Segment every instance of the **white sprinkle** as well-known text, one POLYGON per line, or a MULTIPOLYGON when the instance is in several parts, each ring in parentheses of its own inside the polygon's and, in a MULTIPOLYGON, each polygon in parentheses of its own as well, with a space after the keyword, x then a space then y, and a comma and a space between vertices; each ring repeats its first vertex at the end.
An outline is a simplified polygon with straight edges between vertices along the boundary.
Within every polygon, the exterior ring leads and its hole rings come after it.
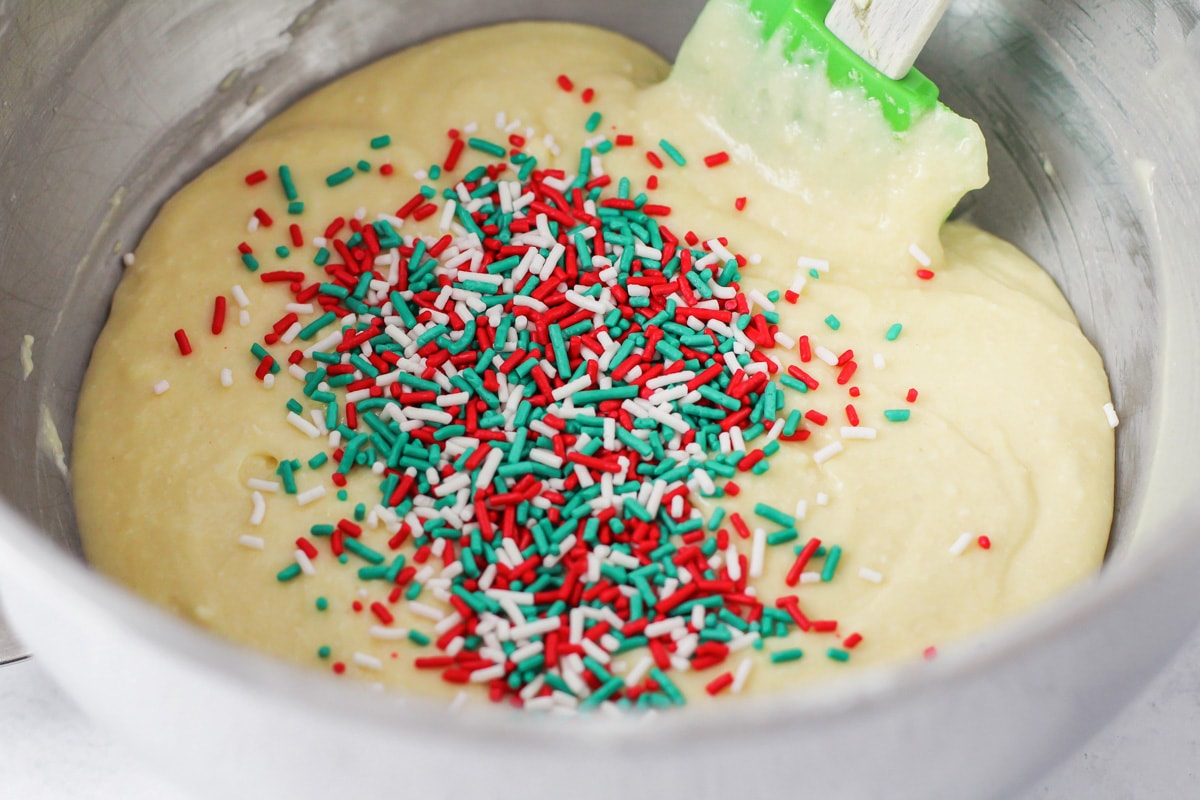
POLYGON ((246 483, 247 488, 260 492, 276 493, 280 490, 281 486, 279 482, 255 478, 249 478, 246 483))
POLYGON ((643 632, 647 638, 652 639, 663 635, 668 634, 677 629, 682 629, 686 627, 686 621, 680 617, 670 617, 647 625, 643 632))
POLYGON ((835 441, 814 453, 812 457, 814 462, 819 465, 833 458, 844 451, 844 445, 839 441, 835 441))
POLYGON ((818 345, 813 348, 812 352, 822 361, 831 366, 837 366, 838 362, 838 356, 824 346, 818 345))
POLYGON ((1110 402, 1103 405, 1103 410, 1110 427, 1115 429, 1119 424, 1119 419, 1112 403, 1110 402))
POLYGON ((883 370, 886 366, 886 361, 882 353, 876 353, 873 357, 873 365, 876 370, 883 370))
POLYGON ((933 263, 930 257, 916 242, 909 245, 909 252, 918 263, 923 267, 928 268, 933 263))
POLYGON ((446 616, 444 612, 426 604, 415 601, 410 601, 407 605, 409 611, 415 615, 429 619, 435 622, 441 621, 446 616))
POLYGON ((370 626, 369 633, 373 639, 391 641, 407 638, 409 632, 408 629, 378 625, 370 626))
POLYGON ((631 686, 639 683, 642 679, 654 665, 654 661, 652 657, 647 655, 642 657, 640 661, 630 670, 626 678, 626 684, 631 686))
POLYGON ((294 412, 289 412, 286 418, 291 425, 307 435, 309 438, 319 438, 320 432, 317 427, 310 422, 294 412))
POLYGON ((504 664, 495 664, 493 666, 476 670, 470 674, 469 680, 473 683, 484 683, 505 677, 506 669, 504 664))
POLYGON ((233 385, 233 374, 231 369, 227 368, 223 368, 220 372, 220 382, 222 386, 227 388, 233 385))
POLYGON ((265 500, 262 494, 258 491, 252 492, 252 499, 253 509, 249 521, 251 525, 256 526, 260 525, 265 518, 266 508, 265 500))
POLYGON ((803 256, 797 258, 797 266, 804 270, 815 269, 821 272, 828 272, 830 267, 829 261, 824 259, 819 259, 803 256))
POLYGON ((866 567, 861 567, 858 573, 859 577, 867 581, 877 584, 883 583, 883 575, 876 571, 866 567))
POLYGON ((376 671, 381 671, 383 667, 383 662, 377 658, 361 652, 355 652, 353 659, 356 665, 365 669, 376 671))
POLYGON ((264 389, 273 389, 275 382, 275 375, 268 373, 263 378, 261 382, 264 389))
POLYGON ((238 318, 239 326, 246 327, 251 323, 251 318, 248 310, 242 309, 239 313, 238 318))
POLYGON ((243 289, 240 285, 234 285, 231 290, 231 293, 235 301, 240 308, 247 308, 250 304, 248 297, 243 289))
POLYGON ((316 501, 325 495, 325 486, 319 485, 296 495, 298 505, 304 506, 316 501))
POLYGON ((260 222, 257 216, 252 215, 249 219, 247 223, 247 232, 253 233, 259 229, 260 222))
POLYGON ((735 694, 740 693, 744 687, 752 669, 753 663, 751 658, 745 658, 740 663, 736 670, 733 682, 730 687, 731 693, 735 694))
POLYGON ((801 574, 800 578, 800 582, 802 585, 807 584, 820 583, 822 580, 822 576, 820 572, 810 571, 806 571, 801 574))
POLYGON ((238 540, 238 544, 249 549, 259 550, 260 551, 265 549, 265 542, 263 538, 250 535, 241 535, 238 540))
POLYGON ((316 574, 316 570, 309 557, 303 550, 298 549, 294 551, 294 558, 296 562, 301 568, 301 570, 305 575, 312 576, 316 574))
POLYGON ((155 383, 152 388, 155 395, 161 395, 168 391, 170 387, 169 382, 164 379, 155 383))
POLYGON ((519 640, 528 639, 538 635, 543 635, 559 629, 560 625, 560 620, 556 617, 537 620, 521 625, 513 626, 510 631, 511 637, 515 640, 519 640))
POLYGON ((746 294, 749 301, 767 311, 775 311, 776 306, 764 295, 758 289, 752 289, 746 294))
POLYGON ((819 492, 816 497, 816 501, 817 505, 822 506, 828 505, 829 501, 829 497, 827 493, 823 492, 819 492))
POLYGON ((135 254, 132 252, 127 252, 122 257, 122 261, 125 267, 132 267, 135 263, 135 254))
POLYGON ((958 556, 962 554, 969 545, 974 535, 969 532, 965 532, 958 537, 954 543, 950 546, 949 551, 950 555, 958 556))
POLYGON ((766 539, 766 534, 764 530, 760 528, 756 528, 753 533, 752 550, 749 568, 749 576, 752 578, 759 578, 762 576, 765 557, 766 539))
POLYGON ((807 515, 807 510, 808 506, 807 501, 802 499, 802 500, 797 501, 794 515, 797 520, 804 520, 807 515))
POLYGON ((842 439, 873 440, 877 438, 877 431, 875 428, 860 426, 845 426, 841 427, 842 439))

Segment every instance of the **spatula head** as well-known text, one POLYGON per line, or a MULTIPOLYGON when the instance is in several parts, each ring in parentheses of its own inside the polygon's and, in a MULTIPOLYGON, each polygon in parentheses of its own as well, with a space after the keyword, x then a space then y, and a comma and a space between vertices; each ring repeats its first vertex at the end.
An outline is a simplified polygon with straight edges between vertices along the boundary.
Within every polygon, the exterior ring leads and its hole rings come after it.
POLYGON ((912 69, 901 81, 893 80, 874 68, 833 34, 825 25, 825 20, 833 4, 831 0, 745 0, 751 13, 762 22, 764 41, 777 40, 785 57, 798 64, 825 63, 829 80, 833 86, 840 89, 860 87, 869 98, 879 102, 883 115, 896 132, 908 130, 921 115, 937 106, 939 91, 936 85, 916 69, 912 69))

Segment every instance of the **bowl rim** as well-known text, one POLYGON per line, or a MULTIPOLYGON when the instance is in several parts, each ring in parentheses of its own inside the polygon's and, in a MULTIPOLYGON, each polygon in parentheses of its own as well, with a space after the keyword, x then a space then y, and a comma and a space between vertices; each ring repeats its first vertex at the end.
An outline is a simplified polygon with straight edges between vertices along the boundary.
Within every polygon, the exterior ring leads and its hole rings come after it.
MULTIPOLYGON (((151 604, 37 534, 34 525, 0 501, 0 568, 6 589, 52 589, 58 602, 69 602, 111 628, 116 642, 120 636, 134 637, 165 655, 206 669, 208 676, 236 689, 277 700, 303 695, 306 714, 354 718, 383 732, 418 728, 430 746, 452 740, 457 746, 477 739, 509 749, 536 744, 561 750, 584 742, 590 746, 659 751, 678 743, 669 730, 686 731, 689 746, 728 740, 730 736, 767 735, 789 726, 873 712, 991 671, 1115 606, 1189 551, 1200 547, 1200 501, 1198 497, 1177 510, 1150 541, 1141 542, 1113 563, 1106 562, 1100 573, 1046 602, 974 634, 940 646, 934 660, 915 659, 855 670, 842 677, 687 713, 657 714, 651 726, 639 715, 592 715, 583 724, 547 725, 545 717, 515 713, 491 704, 472 704, 468 713, 450 711, 448 704, 397 691, 374 692, 367 682, 330 680, 328 675, 234 643, 151 604)), ((57 666, 50 660, 48 668, 53 677, 57 666)), ((22 619, 14 615, 20 635, 22 619)))

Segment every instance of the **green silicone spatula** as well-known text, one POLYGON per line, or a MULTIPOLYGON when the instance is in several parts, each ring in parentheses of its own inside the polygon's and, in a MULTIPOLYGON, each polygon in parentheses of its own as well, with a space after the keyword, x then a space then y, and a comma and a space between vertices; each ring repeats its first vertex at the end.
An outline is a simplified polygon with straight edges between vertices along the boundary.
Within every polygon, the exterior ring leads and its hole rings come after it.
POLYGON ((784 55, 797 64, 825 60, 830 81, 837 88, 860 86, 869 97, 879 102, 885 117, 896 132, 907 130, 920 115, 938 104, 938 87, 911 66, 948 6, 949 0, 778 0, 747 0, 750 12, 763 22, 763 35, 769 40, 778 38, 784 55))

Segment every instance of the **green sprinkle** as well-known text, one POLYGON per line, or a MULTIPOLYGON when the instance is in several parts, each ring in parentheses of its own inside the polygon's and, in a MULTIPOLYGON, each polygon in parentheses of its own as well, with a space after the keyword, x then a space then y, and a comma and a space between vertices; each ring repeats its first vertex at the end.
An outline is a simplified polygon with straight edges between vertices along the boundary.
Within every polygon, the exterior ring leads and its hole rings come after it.
POLYGON ((288 213, 291 215, 299 215, 303 213, 304 209, 304 203, 300 201, 291 201, 288 206, 288 213))
POLYGON ((332 652, 331 648, 326 645, 320 647, 317 652, 318 658, 325 659, 329 658, 332 652))
POLYGON ((241 259, 246 268, 252 272, 257 271, 260 265, 257 259, 249 253, 242 254, 241 259))
POLYGON ((831 329, 835 331, 839 330, 841 326, 841 322, 836 316, 831 314, 825 318, 824 323, 831 329))
POLYGON ((498 144, 479 138, 473 137, 468 139, 467 143, 470 148, 495 157, 503 157, 506 153, 505 148, 498 144))
POLYGON ((832 546, 825 558, 825 563, 821 575, 822 582, 832 582, 841 556, 842 550, 840 546, 832 546))
POLYGON ((754 509, 754 513, 779 525, 786 527, 792 527, 795 523, 794 517, 769 505, 762 503, 757 503, 754 509))
POLYGON ((365 160, 359 160, 356 165, 359 171, 364 172, 369 172, 371 168, 371 163, 365 160))
POLYGON ((895 341, 901 334, 903 327, 901 323, 895 323, 888 328, 885 336, 887 341, 895 341))
POLYGON ((428 636, 416 630, 410 630, 408 636, 409 639, 416 644, 423 647, 428 645, 431 641, 428 636))
POLYGON ((323 611, 327 610, 329 605, 328 600, 323 596, 319 596, 315 602, 315 606, 318 611, 323 611))
POLYGON ((770 534, 766 537, 766 543, 771 546, 776 546, 797 540, 799 536, 798 531, 794 528, 788 528, 783 530, 774 532, 770 534))
POLYGON ((668 157, 680 167, 686 166, 686 160, 679 150, 666 139, 661 139, 659 144, 668 157))
POLYGON ((286 567, 278 573, 276 577, 279 582, 287 582, 292 580, 301 574, 301 568, 299 564, 293 563, 286 567))
POLYGON ((290 251, 288 247, 280 245, 275 250, 276 255, 281 259, 285 259, 289 257, 290 251))
POLYGON ((288 201, 296 201, 299 196, 292 177, 290 167, 286 165, 281 165, 278 171, 279 177, 284 190, 285 196, 288 201))
POLYGON ((354 176, 354 169, 350 167, 346 167, 326 177, 326 182, 329 187, 334 187, 344 183, 349 180, 354 176))
POLYGON ((845 650, 831 647, 827 651, 827 655, 829 659, 844 663, 848 661, 850 657, 850 653, 845 650))
POLYGON ((590 115, 585 124, 585 130, 590 133, 593 133, 599 126, 602 119, 602 114, 597 111, 590 115))
POLYGON ((803 651, 797 648, 774 652, 770 655, 770 659, 773 664, 779 664, 797 661, 803 657, 803 651))
POLYGON ((891 409, 884 412, 886 419, 892 422, 904 422, 909 420, 911 415, 911 411, 907 409, 891 409))
POLYGON ((384 135, 380 135, 370 140, 370 148, 378 150, 386 147, 391 144, 391 137, 385 134, 384 135))

